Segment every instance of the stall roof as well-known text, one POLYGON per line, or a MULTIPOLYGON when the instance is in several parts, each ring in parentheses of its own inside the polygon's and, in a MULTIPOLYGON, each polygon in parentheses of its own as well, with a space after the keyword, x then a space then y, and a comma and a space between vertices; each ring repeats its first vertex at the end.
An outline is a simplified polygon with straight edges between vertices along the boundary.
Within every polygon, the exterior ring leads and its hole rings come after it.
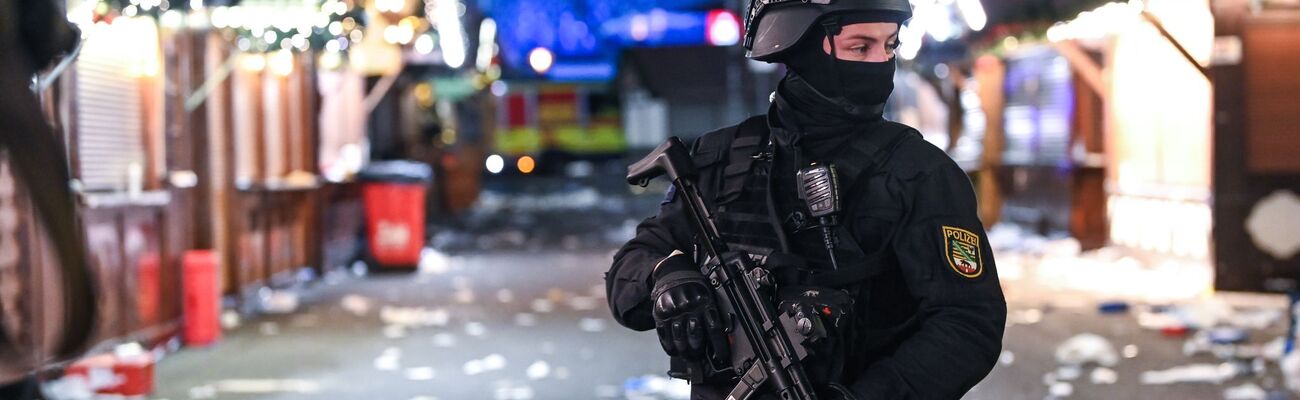
POLYGON ((656 97, 678 97, 722 92, 726 79, 727 64, 731 50, 725 47, 694 46, 686 47, 630 48, 623 53, 620 82, 626 82, 627 74, 633 74, 640 85, 647 89, 656 97))

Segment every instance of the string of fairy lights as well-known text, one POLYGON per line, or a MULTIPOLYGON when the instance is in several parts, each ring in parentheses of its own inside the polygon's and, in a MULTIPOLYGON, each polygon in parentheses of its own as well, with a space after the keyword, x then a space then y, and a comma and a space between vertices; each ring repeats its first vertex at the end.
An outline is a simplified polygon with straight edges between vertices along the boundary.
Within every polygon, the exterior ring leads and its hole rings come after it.
POLYGON ((199 0, 99 0, 93 7, 92 23, 110 22, 117 17, 147 16, 155 18, 164 26, 177 26, 187 23, 193 26, 208 25, 236 45, 243 52, 266 53, 288 50, 300 51, 319 50, 346 52, 350 46, 363 40, 368 19, 365 9, 351 1, 327 0, 317 2, 316 7, 304 7, 301 2, 294 6, 282 1, 247 1, 238 6, 204 8, 199 0))
POLYGON ((452 68, 463 66, 466 60, 467 37, 460 19, 466 5, 456 0, 243 0, 232 6, 204 7, 204 0, 87 0, 69 14, 73 19, 88 23, 111 23, 117 17, 153 17, 161 26, 175 28, 184 26, 212 28, 245 53, 270 53, 285 50, 304 52, 309 50, 345 53, 372 33, 391 45, 408 46, 420 54, 429 54, 439 48, 444 61, 452 68), (373 22, 383 29, 367 30, 373 22))

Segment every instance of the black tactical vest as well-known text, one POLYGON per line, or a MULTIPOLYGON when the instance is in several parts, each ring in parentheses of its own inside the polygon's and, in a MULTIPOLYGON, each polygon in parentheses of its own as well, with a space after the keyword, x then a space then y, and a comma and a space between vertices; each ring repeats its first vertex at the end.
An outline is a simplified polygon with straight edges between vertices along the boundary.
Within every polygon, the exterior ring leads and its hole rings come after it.
MULTIPOLYGON (((832 233, 835 237, 835 255, 841 269, 833 271, 823 254, 792 254, 784 223, 788 216, 778 215, 772 189, 773 173, 795 173, 795 171, 773 171, 774 148, 767 119, 759 116, 750 118, 733 128, 712 132, 701 137, 694 146, 693 161, 701 172, 698 184, 713 215, 721 237, 731 250, 747 252, 757 264, 770 270, 777 279, 778 289, 776 307, 780 308, 814 304, 816 309, 835 310, 824 316, 829 320, 849 322, 827 322, 835 327, 824 340, 806 343, 814 359, 807 360, 806 370, 815 382, 840 382, 846 361, 842 356, 856 350, 855 310, 865 310, 868 305, 858 303, 860 283, 882 271, 881 259, 887 251, 866 256, 845 221, 833 227, 832 233)), ((859 179, 878 172, 876 166, 882 165, 894 148, 910 135, 919 135, 912 128, 886 121, 880 121, 863 129, 861 135, 847 141, 845 146, 823 162, 836 166, 842 192, 852 190, 859 179)), ((671 374, 678 370, 677 377, 689 377, 694 384, 729 383, 735 372, 719 371, 674 358, 671 374)), ((704 266, 705 262, 697 251, 697 261, 704 266)), ((736 335, 737 346, 746 340, 736 335)), ((802 212, 807 213, 806 206, 797 206, 802 212)), ((733 358, 743 356, 733 351, 733 358)))
MULTIPOLYGON (((714 193, 708 206, 713 209, 719 231, 723 239, 731 249, 748 253, 760 264, 772 256, 791 253, 782 224, 789 216, 777 214, 771 192, 773 147, 768 122, 763 115, 747 119, 733 129, 711 133, 700 138, 693 156, 697 167, 706 172, 701 175, 700 187, 705 194, 714 193)), ((905 125, 882 121, 864 129, 864 134, 847 142, 845 147, 823 162, 836 166, 842 191, 851 190, 856 182, 866 174, 871 174, 908 135, 920 135, 905 125)), ((797 254, 802 258, 811 261, 799 274, 795 284, 841 288, 850 286, 870 277, 878 269, 866 268, 873 263, 850 233, 846 221, 833 228, 837 246, 834 251, 842 269, 835 271, 815 261, 825 259, 819 254, 797 254)), ((779 171, 791 174, 795 171, 779 171)))

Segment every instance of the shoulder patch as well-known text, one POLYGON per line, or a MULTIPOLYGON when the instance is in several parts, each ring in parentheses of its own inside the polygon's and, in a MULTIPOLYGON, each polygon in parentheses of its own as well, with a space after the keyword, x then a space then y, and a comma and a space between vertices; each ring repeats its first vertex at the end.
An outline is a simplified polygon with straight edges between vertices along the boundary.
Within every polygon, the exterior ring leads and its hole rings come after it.
POLYGON ((978 235, 964 229, 946 226, 942 226, 942 233, 945 245, 945 258, 955 272, 964 277, 973 279, 979 277, 983 272, 980 239, 978 235))

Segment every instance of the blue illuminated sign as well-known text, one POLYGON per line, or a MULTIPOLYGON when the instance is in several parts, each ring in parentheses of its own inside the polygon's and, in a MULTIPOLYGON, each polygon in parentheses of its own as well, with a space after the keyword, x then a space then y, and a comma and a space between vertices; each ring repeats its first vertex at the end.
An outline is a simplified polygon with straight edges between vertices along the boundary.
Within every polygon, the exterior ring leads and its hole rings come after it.
POLYGON ((706 45, 710 43, 708 28, 709 10, 723 7, 722 0, 478 0, 478 6, 499 23, 498 41, 507 78, 542 78, 564 81, 599 81, 613 79, 617 57, 623 48, 633 46, 663 46, 706 45), (530 68, 528 54, 536 48, 546 48, 554 54, 555 64, 541 75, 530 68))

